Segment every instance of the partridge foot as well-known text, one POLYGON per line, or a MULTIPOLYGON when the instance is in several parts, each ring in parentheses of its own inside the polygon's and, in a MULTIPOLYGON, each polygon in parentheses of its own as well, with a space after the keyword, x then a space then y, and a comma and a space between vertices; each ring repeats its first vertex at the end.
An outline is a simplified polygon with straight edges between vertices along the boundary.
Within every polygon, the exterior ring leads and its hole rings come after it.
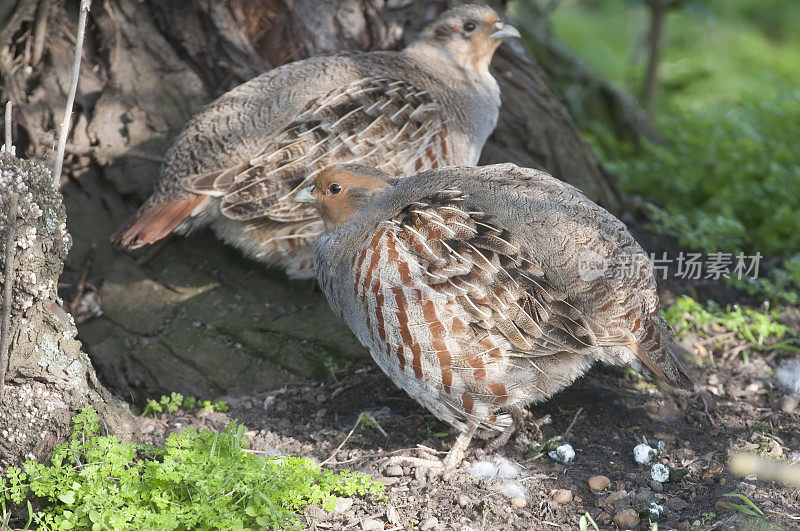
POLYGON ((387 461, 387 466, 394 465, 405 465, 435 469, 449 469, 456 468, 463 460, 466 455, 467 448, 477 429, 477 424, 469 426, 467 431, 459 434, 453 446, 444 459, 439 459, 427 453, 426 457, 394 456, 387 461))

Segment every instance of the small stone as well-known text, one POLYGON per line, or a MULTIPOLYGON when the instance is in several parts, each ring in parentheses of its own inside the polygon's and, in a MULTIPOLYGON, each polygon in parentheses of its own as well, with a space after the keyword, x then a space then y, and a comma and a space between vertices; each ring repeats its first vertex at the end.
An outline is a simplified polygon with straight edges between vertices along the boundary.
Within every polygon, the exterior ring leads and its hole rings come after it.
POLYGON ((353 498, 338 498, 335 503, 335 507, 334 512, 339 513, 344 513, 348 511, 352 507, 353 503, 353 498))
POLYGON ((786 413, 790 413, 794 412, 798 405, 800 401, 800 397, 796 395, 792 396, 782 396, 780 403, 780 408, 782 412, 786 413))
POLYGON ((634 459, 637 463, 644 464, 648 464, 652 459, 656 457, 657 453, 656 449, 653 448, 647 444, 643 443, 639 443, 633 450, 634 459))
POLYGON ((721 500, 720 500, 715 503, 715 504, 714 508, 716 512, 724 512, 729 510, 730 508, 727 503, 721 500))
POLYGON ((426 483, 428 468, 424 467, 417 467, 414 472, 415 478, 415 479, 421 483, 426 483))
POLYGON ((304 512, 307 516, 315 521, 323 521, 329 518, 332 514, 318 506, 314 505, 310 505, 305 508, 304 512))
POLYGON ((246 400, 242 405, 243 409, 248 410, 252 409, 253 407, 253 402, 249 400, 246 400))
POLYGON ((782 457, 784 453, 782 448, 780 444, 776 441, 773 440, 771 443, 771 447, 768 454, 774 457, 782 457))
POLYGON ((516 508, 521 508, 525 507, 527 502, 526 502, 525 498, 520 497, 516 497, 512 499, 511 500, 511 504, 516 508))
POLYGON ((560 504, 570 503, 573 499, 573 495, 571 490, 565 489, 557 489, 553 495, 553 500, 560 504))
POLYGON ((664 488, 663 483, 653 480, 651 480, 650 484, 650 488, 654 491, 658 493, 659 493, 663 492, 664 488))
POLYGON ((678 497, 671 497, 666 500, 666 506, 672 510, 678 512, 682 511, 688 507, 688 503, 682 499, 678 497))
POLYGON ((614 502, 627 496, 627 492, 623 489, 618 491, 617 491, 610 494, 603 499, 603 502, 608 505, 613 505, 614 502))
POLYGON ((399 523, 399 517, 396 508, 392 505, 388 505, 386 511, 386 516, 389 523, 395 525, 399 523))
POLYGON ((326 395, 323 393, 321 393, 316 395, 315 399, 317 403, 324 403, 327 399, 326 395))
POLYGON ((400 481, 400 477, 381 477, 376 480, 382 483, 386 486, 390 486, 400 481))
POLYGON ((376 531, 383 530, 385 526, 383 522, 376 519, 370 518, 364 518, 361 522, 361 528, 365 531, 376 531))
POLYGON ((575 452, 572 446, 568 443, 564 443, 556 448, 556 449, 548 453, 549 457, 554 460, 563 464, 567 464, 572 462, 575 457, 575 452))
POLYGON ((631 509, 629 509, 622 512, 616 514, 613 518, 614 523, 618 525, 620 528, 630 530, 636 528, 641 521, 639 517, 636 512, 631 509))
POLYGON ((664 506, 659 504, 654 501, 652 501, 647 509, 650 518, 656 520, 662 515, 665 510, 664 506))
POLYGON ((434 517, 429 517, 420 524, 420 531, 426 531, 431 529, 435 529, 439 523, 438 518, 434 517))
POLYGON ((276 401, 276 397, 274 395, 270 395, 265 398, 262 406, 264 410, 268 410, 273 409, 271 408, 275 406, 276 401))
POLYGON ((468 495, 462 494, 458 496, 458 503, 460 507, 464 508, 472 504, 472 502, 468 495))
POLYGON ((642 488, 636 493, 635 497, 636 501, 642 504, 647 504, 651 502, 654 498, 653 491, 648 488, 642 488))
POLYGON ((594 476, 588 479, 588 484, 591 490, 596 492, 603 491, 607 489, 611 482, 609 478, 603 475, 594 476))
POLYGON ((669 481, 669 468, 661 463, 656 463, 651 469, 651 476, 653 480, 663 483, 669 481))
POLYGON ((391 477, 396 477, 404 475, 403 467, 399 465, 391 465, 384 470, 384 475, 391 477))

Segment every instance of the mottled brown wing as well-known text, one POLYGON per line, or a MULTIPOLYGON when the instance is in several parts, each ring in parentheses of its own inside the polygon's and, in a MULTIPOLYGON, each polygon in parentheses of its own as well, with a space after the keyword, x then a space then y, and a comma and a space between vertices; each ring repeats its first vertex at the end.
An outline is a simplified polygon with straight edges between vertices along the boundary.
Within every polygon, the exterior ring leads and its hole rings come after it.
POLYGON ((192 192, 222 196, 221 212, 228 217, 239 221, 264 217, 278 221, 296 221, 316 218, 313 208, 303 203, 294 203, 291 199, 298 189, 313 179, 320 170, 331 164, 346 162, 369 164, 396 175, 407 175, 448 164, 452 152, 440 106, 429 94, 404 81, 377 77, 362 79, 332 91, 325 96, 314 100, 266 146, 260 154, 241 167, 183 179, 181 186, 192 192))
POLYGON ((409 206, 395 222, 399 229, 399 238, 418 256, 426 271, 428 282, 433 288, 454 298, 470 319, 470 325, 478 331, 498 333, 506 338, 518 356, 543 356, 565 351, 577 352, 598 346, 598 336, 608 336, 607 332, 577 309, 570 301, 568 294, 558 290, 549 282, 541 268, 530 260, 509 232, 496 226, 487 214, 470 210, 463 195, 454 191, 440 194, 409 206))

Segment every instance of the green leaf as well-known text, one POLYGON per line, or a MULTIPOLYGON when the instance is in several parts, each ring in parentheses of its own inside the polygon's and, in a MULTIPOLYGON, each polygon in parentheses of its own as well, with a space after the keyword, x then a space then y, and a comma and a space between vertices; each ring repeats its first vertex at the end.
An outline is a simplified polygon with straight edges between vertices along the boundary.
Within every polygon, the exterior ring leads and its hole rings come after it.
POLYGON ((67 505, 73 505, 75 502, 75 492, 71 490, 62 493, 58 495, 58 499, 67 505))
POLYGON ((743 495, 738 493, 727 493, 722 496, 728 497, 732 497, 737 498, 741 500, 747 504, 749 508, 738 504, 728 503, 729 506, 751 516, 764 516, 764 514, 750 499, 743 495))

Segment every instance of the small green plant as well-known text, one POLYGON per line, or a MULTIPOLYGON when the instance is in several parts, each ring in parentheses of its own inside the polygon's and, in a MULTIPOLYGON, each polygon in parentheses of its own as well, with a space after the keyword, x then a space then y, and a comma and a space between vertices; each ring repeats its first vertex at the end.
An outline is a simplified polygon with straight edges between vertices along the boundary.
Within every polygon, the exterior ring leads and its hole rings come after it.
POLYGON ((713 512, 707 512, 701 514, 700 519, 700 524, 689 528, 693 531, 698 530, 702 528, 712 521, 717 515, 713 512))
POLYGON ((11 467, 0 478, 0 522, 7 514, 11 503, 19 505, 32 496, 42 500, 44 507, 36 511, 28 504, 28 521, 41 529, 205 529, 224 529, 302 528, 296 514, 305 504, 319 504, 329 512, 335 505, 336 496, 367 495, 381 496, 383 485, 372 481, 368 476, 346 470, 338 473, 323 469, 308 458, 280 457, 266 459, 247 453, 243 426, 233 423, 222 433, 205 430, 197 432, 190 428, 170 435, 162 449, 146 445, 122 444, 113 436, 99 436, 99 418, 93 409, 87 408, 74 418, 74 427, 68 441, 54 449, 49 465, 28 461, 21 467, 11 467))
POLYGON ((580 531, 588 531, 590 524, 595 531, 600 531, 596 523, 588 512, 587 512, 579 518, 579 527, 580 531))
POLYGON ((429 419, 426 425, 426 430, 429 436, 437 438, 444 438, 450 435, 448 432, 437 431, 438 423, 437 419, 429 419))
POLYGON ((227 412, 229 408, 228 404, 224 401, 219 401, 213 404, 210 400, 199 401, 193 396, 185 397, 181 393, 172 392, 170 396, 162 395, 158 401, 151 399, 147 399, 146 404, 142 411, 142 416, 151 416, 156 417, 158 413, 173 413, 178 411, 182 406, 184 410, 189 411, 199 407, 210 411, 221 412, 227 412))
POLYGON ((742 494, 736 493, 728 493, 723 495, 725 497, 737 498, 745 503, 747 505, 743 505, 730 502, 726 502, 727 506, 749 516, 762 517, 765 515, 749 498, 742 494))
POLYGON ((323 362, 323 364, 326 369, 331 375, 334 381, 338 385, 340 383, 336 376, 336 370, 338 366, 335 360, 332 356, 327 356, 323 362))
POLYGON ((360 427, 363 432, 371 429, 379 430, 379 425, 375 420, 370 413, 366 412, 361 414, 360 427))
MULTIPOLYGON (((689 296, 682 296, 670 307, 663 311, 664 318, 676 329, 679 336, 692 328, 702 335, 712 338, 715 334, 709 329, 713 325, 717 325, 729 332, 733 332, 736 338, 749 344, 751 348, 762 351, 779 349, 788 350, 799 350, 793 344, 797 338, 791 338, 768 345, 765 343, 769 339, 780 339, 790 333, 791 329, 777 321, 779 310, 770 310, 769 305, 765 305, 764 312, 740 305, 729 306, 724 309, 713 301, 708 301, 705 307, 689 296)), ((749 355, 746 349, 741 352, 745 363, 749 362, 749 355)))
POLYGON ((551 438, 542 443, 536 444, 532 446, 530 450, 526 454, 526 458, 531 458, 541 453, 555 450, 561 445, 565 442, 564 437, 560 435, 552 437, 551 438))

